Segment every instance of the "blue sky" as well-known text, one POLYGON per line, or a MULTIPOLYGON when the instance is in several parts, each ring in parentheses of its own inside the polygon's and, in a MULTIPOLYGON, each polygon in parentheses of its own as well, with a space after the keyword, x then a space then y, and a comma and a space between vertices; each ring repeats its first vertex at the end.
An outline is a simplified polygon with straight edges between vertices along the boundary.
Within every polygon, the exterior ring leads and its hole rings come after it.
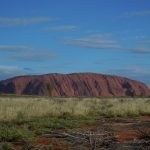
POLYGON ((150 86, 150 27, 150 1, 146 0, 68 0, 1 0, 0 5, 0 80, 20 75, 33 74, 58 73, 89 72, 91 72, 124 76, 132 79, 139 80, 150 86))

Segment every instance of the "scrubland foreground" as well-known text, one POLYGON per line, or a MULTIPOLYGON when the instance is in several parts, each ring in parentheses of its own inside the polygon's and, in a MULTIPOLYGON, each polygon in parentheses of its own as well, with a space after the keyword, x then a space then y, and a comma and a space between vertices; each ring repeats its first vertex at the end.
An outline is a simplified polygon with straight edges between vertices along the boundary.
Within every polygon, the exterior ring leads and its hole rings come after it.
POLYGON ((57 98, 43 97, 17 96, 0 96, 0 149, 5 150, 68 150, 66 149, 75 150, 103 150, 107 149, 110 150, 145 150, 150 149, 150 98, 57 98))

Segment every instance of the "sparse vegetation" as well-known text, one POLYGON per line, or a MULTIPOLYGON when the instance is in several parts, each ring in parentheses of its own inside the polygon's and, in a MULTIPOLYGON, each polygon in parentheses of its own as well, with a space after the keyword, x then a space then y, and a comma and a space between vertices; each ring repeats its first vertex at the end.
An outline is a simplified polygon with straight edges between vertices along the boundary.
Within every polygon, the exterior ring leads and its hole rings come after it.
POLYGON ((10 97, 0 97, 0 121, 16 121, 14 120, 20 121, 27 120, 34 117, 41 117, 45 116, 54 117, 60 117, 67 118, 70 116, 94 116, 99 115, 111 117, 126 117, 130 116, 149 115, 150 113, 150 99, 148 98, 52 98, 50 99, 46 97, 42 98, 43 97, 14 97, 8 96, 10 97))
POLYGON ((25 146, 30 146, 30 143, 45 133, 55 130, 66 130, 80 127, 85 124, 87 125, 95 122, 95 120, 98 116, 111 117, 131 117, 143 115, 150 115, 150 98, 57 98, 26 96, 12 96, 1 96, 0 99, 0 143, 1 143, 0 147, 3 149, 9 149, 10 143, 13 142, 23 142, 25 146))
POLYGON ((4 143, 2 146, 2 150, 9 150, 10 148, 9 144, 8 143, 4 143))
POLYGON ((15 126, 12 124, 13 125, 7 124, 0 124, 0 142, 15 142, 19 140, 23 141, 24 142, 32 142, 30 141, 34 140, 35 137, 32 136, 31 133, 30 134, 27 130, 19 129, 15 126))

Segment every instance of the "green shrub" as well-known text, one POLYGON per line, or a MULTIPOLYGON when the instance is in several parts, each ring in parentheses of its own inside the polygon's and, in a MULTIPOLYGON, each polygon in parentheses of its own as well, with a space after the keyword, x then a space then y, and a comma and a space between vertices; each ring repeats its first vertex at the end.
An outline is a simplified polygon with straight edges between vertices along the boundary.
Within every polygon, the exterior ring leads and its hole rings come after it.
POLYGON ((21 129, 17 129, 17 127, 15 127, 7 125, 0 125, 0 142, 10 142, 14 141, 12 142, 17 141, 30 142, 34 140, 35 138, 35 137, 26 131, 22 129, 21 131, 21 129))
POLYGON ((10 147, 8 143, 4 143, 2 146, 2 150, 10 150, 10 147))

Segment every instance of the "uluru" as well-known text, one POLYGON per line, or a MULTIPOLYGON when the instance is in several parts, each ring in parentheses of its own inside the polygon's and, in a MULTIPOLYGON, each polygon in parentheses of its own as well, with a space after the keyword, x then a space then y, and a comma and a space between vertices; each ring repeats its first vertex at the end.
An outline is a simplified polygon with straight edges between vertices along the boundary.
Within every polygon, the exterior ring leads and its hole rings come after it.
POLYGON ((150 89, 143 83, 123 77, 116 76, 91 73, 82 73, 62 74, 58 74, 54 73, 56 74, 37 75, 27 76, 21 76, 5 80, 0 81, 0 93, 3 94, 29 95, 49 96, 59 97, 63 96, 70 97, 78 97, 82 96, 95 97, 111 97, 132 96, 150 96, 150 89))

